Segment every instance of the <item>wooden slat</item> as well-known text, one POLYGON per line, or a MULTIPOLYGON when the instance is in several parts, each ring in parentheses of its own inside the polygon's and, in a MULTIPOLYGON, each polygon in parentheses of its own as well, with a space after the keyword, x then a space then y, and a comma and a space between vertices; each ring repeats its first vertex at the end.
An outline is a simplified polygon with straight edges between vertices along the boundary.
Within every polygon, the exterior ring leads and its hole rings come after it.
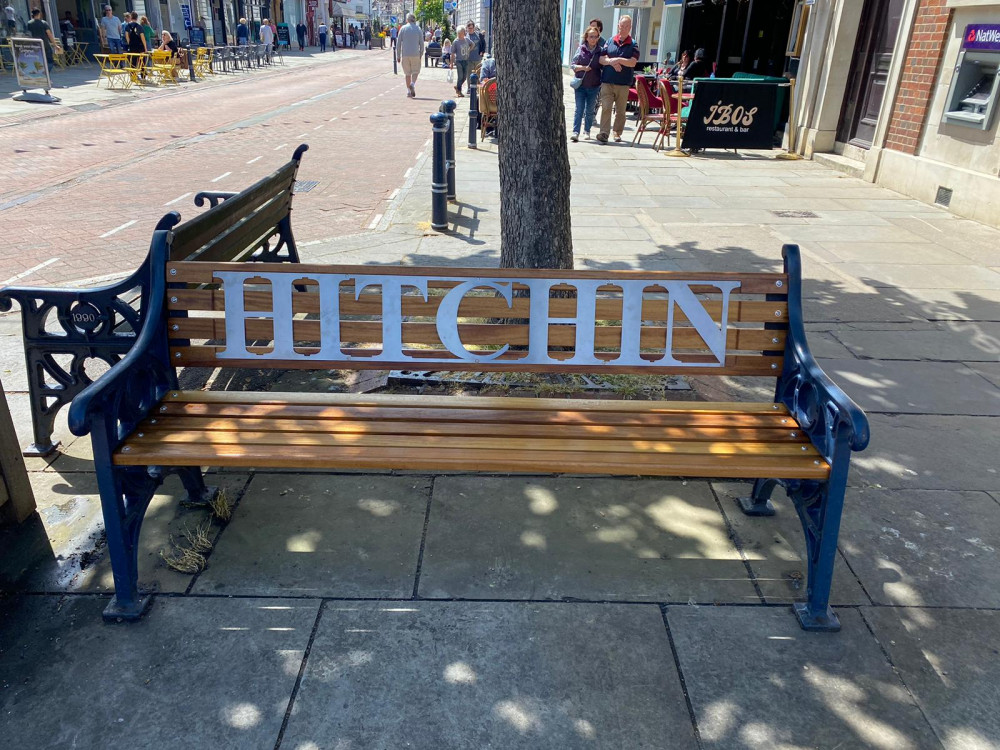
MULTIPOLYGON (((525 298, 514 298, 512 307, 508 308, 505 301, 497 297, 465 296, 459 308, 459 318, 528 318, 529 300, 525 298)), ((781 323, 787 321, 787 302, 730 300, 730 323, 781 323)), ((223 311, 225 307, 223 291, 216 289, 171 290, 171 296, 176 302, 168 301, 168 309, 192 311, 223 311)), ((341 316, 382 316, 382 301, 380 294, 364 294, 357 301, 352 294, 343 293, 340 298, 341 316)), ((402 296, 402 315, 433 318, 443 296, 430 296, 427 301, 415 296, 402 296)), ((601 320, 621 320, 621 299, 599 298, 596 303, 596 319, 601 320)), ((319 313, 319 297, 316 292, 293 293, 293 312, 298 313, 319 313)), ((270 311, 272 306, 270 292, 246 291, 244 297, 245 308, 249 311, 270 311)), ((575 315, 576 300, 554 298, 549 301, 550 315, 567 317, 575 315)), ((643 304, 643 320, 656 321, 662 318, 665 308, 662 300, 646 300, 643 304)), ((702 305, 716 321, 721 316, 722 301, 708 299, 702 305)), ((676 322, 687 322, 687 317, 678 307, 675 312, 676 322)))
MULTIPOLYGON (((695 363, 688 366, 666 366, 653 364, 628 366, 612 365, 581 365, 557 364, 528 366, 516 361, 516 352, 485 364, 456 359, 452 362, 430 362, 423 364, 417 358, 432 358, 443 356, 441 352, 425 350, 404 350, 404 354, 416 359, 395 361, 354 359, 342 363, 343 368, 352 370, 389 369, 412 369, 416 367, 427 367, 442 371, 464 371, 471 370, 497 372, 606 373, 643 375, 664 374, 697 375, 731 375, 778 376, 784 359, 780 356, 739 355, 727 357, 724 366, 711 366, 715 358, 696 355, 678 356, 682 361, 695 363)), ((171 361, 175 366, 229 367, 267 369, 338 369, 338 361, 319 362, 309 359, 296 359, 288 360, 264 358, 250 359, 218 359, 217 353, 225 347, 207 346, 171 347, 171 361)), ((366 351, 346 349, 344 353, 353 357, 364 356, 366 351)), ((597 352, 594 356, 599 359, 613 359, 616 355, 597 352)), ((549 352, 553 358, 570 356, 569 352, 549 352)), ((251 353, 267 351, 261 347, 247 347, 251 353)), ((303 347, 302 354, 315 353, 315 348, 303 347)))
POLYGON ((382 408, 386 407, 447 410, 474 409, 545 411, 581 413, 588 412, 626 412, 644 415, 669 414, 687 415, 696 414, 755 414, 785 418, 791 416, 784 405, 770 402, 695 402, 673 401, 625 401, 602 399, 575 399, 551 398, 386 394, 312 393, 283 393, 176 390, 168 392, 162 403, 167 408, 179 403, 263 405, 283 407, 287 405, 362 408, 382 408))
MULTIPOLYGON (((787 290, 787 275, 775 273, 703 272, 609 271, 530 269, 465 268, 453 267, 358 266, 299 264, 293 271, 304 276, 311 274, 323 274, 420 276, 452 278, 508 278, 512 279, 545 278, 622 280, 701 281, 709 285, 716 281, 739 281, 742 285, 736 292, 742 294, 760 294, 783 293, 787 290)), ((168 269, 177 272, 170 277, 174 281, 200 284, 212 283, 214 271, 253 271, 242 264, 214 263, 209 266, 196 263, 177 262, 168 264, 168 269)))
POLYGON ((275 451, 273 446, 142 445, 130 443, 128 451, 116 450, 112 460, 119 465, 205 465, 246 468, 357 469, 390 468, 401 470, 554 473, 681 476, 727 478, 755 478, 763 476, 778 476, 791 479, 826 479, 830 467, 822 460, 795 456, 719 455, 616 453, 609 455, 594 452, 444 449, 429 451, 416 447, 373 448, 304 446, 292 451, 275 451))
MULTIPOLYGON (((496 345, 499 341, 514 346, 528 345, 529 328, 523 325, 481 324, 458 325, 462 341, 469 346, 496 345)), ((784 350, 785 331, 775 330, 730 328, 727 332, 727 350, 784 350)), ((171 339, 226 339, 225 320, 221 318, 189 318, 171 321, 175 327, 168 332, 171 339)), ((382 325, 378 322, 363 322, 341 321, 339 328, 340 340, 350 342, 381 343, 382 325)), ((406 344, 442 345, 435 325, 430 323, 402 323, 402 341, 406 344)), ((674 351, 689 349, 707 351, 707 345, 694 328, 675 326, 673 340, 674 351)), ((266 319, 245 321, 244 328, 248 340, 271 340, 273 333, 273 321, 266 319)), ((300 341, 320 341, 321 327, 319 320, 296 320, 293 325, 294 337, 300 341)), ((621 340, 621 328, 617 326, 601 326, 595 330, 595 346, 602 348, 618 348, 621 340)), ((549 327, 548 340, 550 346, 573 346, 575 342, 575 328, 553 325, 549 327)), ((665 327, 645 326, 640 333, 640 346, 647 348, 663 347, 667 332, 665 327)))
POLYGON ((277 225, 288 213, 291 205, 291 193, 283 193, 275 197, 269 202, 258 207, 256 211, 244 218, 227 232, 211 238, 205 246, 191 255, 190 260, 205 263, 210 263, 226 260, 233 255, 234 250, 242 253, 249 249, 254 249, 265 239, 274 232, 277 225))
POLYGON ((381 406, 325 406, 273 403, 269 404, 177 403, 164 404, 152 419, 151 425, 183 416, 222 419, 313 420, 327 425, 342 420, 370 421, 375 420, 389 420, 412 424, 492 424, 496 423, 555 426, 566 429, 576 429, 582 426, 604 425, 661 428, 676 427, 685 429, 724 428, 797 429, 793 418, 779 414, 690 412, 661 413, 621 412, 590 412, 573 410, 569 403, 561 410, 508 410, 489 407, 452 409, 381 406))
MULTIPOLYGON (((818 454, 813 446, 782 443, 722 441, 579 439, 571 435, 564 437, 534 438, 525 437, 512 441, 506 437, 468 435, 462 431, 453 435, 423 435, 419 446, 425 450, 460 450, 505 451, 514 446, 520 451, 567 451, 578 452, 716 455, 807 456, 817 458, 818 454)), ((129 437, 127 444, 156 446, 167 444, 191 445, 208 448, 227 445, 284 447, 329 446, 388 448, 407 448, 415 445, 410 435, 356 433, 350 434, 250 432, 246 431, 220 431, 182 430, 166 431, 162 430, 129 437)))
POLYGON ((240 194, 229 199, 175 228, 172 233, 171 250, 171 258, 186 258, 213 238, 227 231, 241 220, 248 212, 256 209, 263 203, 286 191, 290 193, 297 165, 293 160, 248 188, 240 194))
MULTIPOLYGON (((717 441, 804 443, 807 439, 794 426, 781 428, 733 427, 654 426, 584 423, 573 425, 562 423, 537 424, 494 421, 490 422, 462 422, 460 429, 462 435, 512 438, 531 437, 541 438, 571 436, 575 439, 654 440, 717 441)), ((433 423, 425 420, 353 419, 218 417, 198 417, 175 415, 144 422, 139 430, 147 434, 158 432, 268 432, 280 435, 295 433, 408 435, 412 438, 427 435, 453 435, 456 431, 456 422, 433 423)))

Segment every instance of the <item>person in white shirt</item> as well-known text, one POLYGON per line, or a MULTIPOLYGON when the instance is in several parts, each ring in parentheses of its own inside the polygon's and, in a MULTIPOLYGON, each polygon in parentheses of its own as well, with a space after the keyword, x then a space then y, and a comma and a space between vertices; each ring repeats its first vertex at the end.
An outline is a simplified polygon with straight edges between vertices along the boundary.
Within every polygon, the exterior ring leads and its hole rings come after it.
POLYGON ((5 25, 8 36, 13 36, 16 32, 16 12, 11 3, 8 3, 4 9, 5 13, 5 25))
POLYGON ((274 33, 270 25, 269 19, 264 18, 260 28, 260 38, 261 42, 265 47, 265 54, 269 59, 272 53, 274 38, 274 33))

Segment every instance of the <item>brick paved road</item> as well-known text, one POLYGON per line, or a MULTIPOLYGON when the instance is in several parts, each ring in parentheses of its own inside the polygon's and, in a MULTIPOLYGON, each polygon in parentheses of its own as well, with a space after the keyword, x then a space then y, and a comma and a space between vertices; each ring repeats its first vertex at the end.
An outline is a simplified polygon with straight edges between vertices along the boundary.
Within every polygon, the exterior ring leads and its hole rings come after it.
POLYGON ((0 129, 0 162, 3 173, 0 224, 5 239, 0 252, 0 283, 25 273, 18 283, 37 285, 61 284, 133 269, 146 252, 152 227, 164 212, 177 209, 187 218, 197 213, 190 198, 200 189, 239 190, 285 162, 299 143, 310 144, 298 178, 319 181, 317 188, 297 196, 294 226, 298 242, 328 239, 361 231, 375 220, 430 138, 429 116, 451 89, 444 81, 422 80, 418 100, 406 99, 400 77, 392 76, 389 53, 375 50, 345 60, 237 79, 228 85, 183 89, 179 94, 12 125, 0 129))

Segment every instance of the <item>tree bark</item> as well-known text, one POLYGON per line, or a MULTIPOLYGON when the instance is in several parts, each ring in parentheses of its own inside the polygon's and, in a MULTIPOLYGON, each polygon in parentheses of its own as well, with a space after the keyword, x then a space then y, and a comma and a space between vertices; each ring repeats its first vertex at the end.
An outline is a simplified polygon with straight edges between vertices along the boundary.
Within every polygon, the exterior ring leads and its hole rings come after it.
POLYGON ((570 174, 563 94, 563 78, 558 41, 561 37, 559 0, 494 0, 494 50, 498 70, 499 148, 501 251, 500 266, 506 268, 573 268, 573 257, 570 212, 570 174))

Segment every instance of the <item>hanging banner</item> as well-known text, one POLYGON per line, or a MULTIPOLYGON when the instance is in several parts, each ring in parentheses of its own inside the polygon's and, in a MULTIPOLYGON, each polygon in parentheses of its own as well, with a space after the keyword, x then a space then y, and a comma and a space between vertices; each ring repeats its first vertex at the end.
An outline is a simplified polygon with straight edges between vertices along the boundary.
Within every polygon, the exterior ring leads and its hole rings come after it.
POLYGON ((11 38, 10 42, 13 53, 14 66, 17 76, 18 86, 23 89, 43 89, 47 91, 52 88, 49 76, 43 40, 34 38, 11 38))
POLYGON ((190 29, 193 27, 191 6, 187 4, 181 4, 180 8, 182 13, 183 19, 184 29, 190 29))
POLYGON ((684 149, 726 148, 733 149, 769 149, 773 148, 774 117, 778 84, 732 80, 698 80, 695 86, 695 94, 685 128, 682 145, 684 149))

